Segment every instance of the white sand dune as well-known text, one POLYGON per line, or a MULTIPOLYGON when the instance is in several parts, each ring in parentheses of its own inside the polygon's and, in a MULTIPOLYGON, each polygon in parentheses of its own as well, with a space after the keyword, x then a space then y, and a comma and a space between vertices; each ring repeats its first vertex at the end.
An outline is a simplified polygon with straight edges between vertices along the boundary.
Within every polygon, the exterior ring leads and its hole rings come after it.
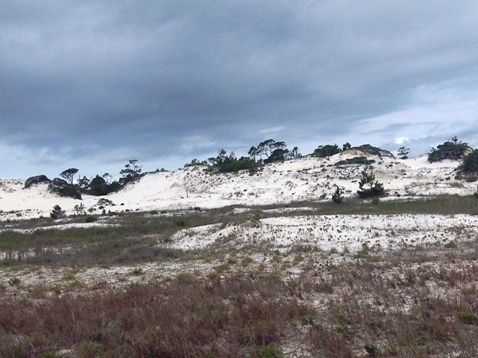
MULTIPOLYGON (((263 170, 253 175, 246 171, 235 174, 212 174, 207 172, 204 166, 191 167, 173 172, 162 172, 146 174, 141 180, 103 198, 112 201, 114 205, 105 207, 105 211, 168 210, 176 210, 194 207, 207 208, 214 208, 232 205, 256 205, 279 204, 297 201, 309 201, 330 200, 337 184, 345 189, 345 197, 356 196, 360 175, 367 166, 354 164, 335 166, 338 161, 365 154, 354 150, 338 154, 327 159, 309 157, 265 166, 263 170)), ((400 160, 386 155, 380 156, 365 155, 370 159, 376 160, 371 166, 378 180, 383 183, 389 198, 412 198, 418 196, 431 196, 445 194, 470 195, 476 191, 476 184, 454 179, 460 162, 448 161, 436 163, 428 163, 426 156, 404 160, 400 160)), ((48 216, 54 205, 59 205, 70 215, 75 212, 75 206, 82 204, 85 209, 97 214, 101 213, 104 208, 99 208, 98 202, 102 197, 83 195, 83 200, 61 197, 49 192, 46 184, 38 184, 24 190, 24 180, 20 179, 0 180, 0 220, 12 220, 48 216)))
POLYGON ((179 231, 171 239, 171 247, 184 250, 195 249, 205 249, 209 247, 216 247, 223 242, 231 242, 236 249, 249 245, 273 248, 286 251, 296 245, 300 245, 326 251, 334 249, 340 252, 348 251, 355 252, 361 250, 366 245, 367 249, 394 249, 406 247, 425 246, 432 244, 444 244, 451 241, 458 241, 474 239, 478 230, 478 222, 475 217, 468 215, 415 215, 400 214, 396 215, 323 215, 265 218, 253 224, 249 222, 243 224, 223 226, 219 224, 192 228, 179 231))

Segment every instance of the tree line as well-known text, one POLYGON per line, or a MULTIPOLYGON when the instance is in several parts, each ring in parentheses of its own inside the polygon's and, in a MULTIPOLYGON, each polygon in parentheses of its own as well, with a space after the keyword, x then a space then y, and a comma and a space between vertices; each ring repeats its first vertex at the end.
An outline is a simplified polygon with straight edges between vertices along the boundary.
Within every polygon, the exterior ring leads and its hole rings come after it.
MULTIPOLYGON (((211 157, 206 160, 193 159, 190 163, 185 164, 185 167, 200 165, 205 165, 222 173, 230 172, 234 172, 242 170, 254 170, 262 165, 302 158, 303 156, 299 151, 298 147, 296 146, 289 150, 285 141, 277 141, 273 139, 267 139, 255 146, 251 146, 246 156, 237 157, 234 152, 227 153, 226 149, 221 149, 216 157, 211 157)), ((336 144, 321 145, 309 156, 322 157, 328 157, 352 148, 351 143, 345 143, 341 148, 336 144)))
MULTIPOLYGON (((142 167, 138 163, 138 159, 133 159, 128 161, 128 162, 120 172, 120 176, 119 180, 112 180, 112 176, 108 173, 101 175, 97 175, 91 179, 90 179, 85 176, 79 179, 76 185, 81 193, 97 196, 107 195, 107 194, 118 191, 127 184, 136 180, 141 177, 142 167)), ((73 177, 79 170, 75 168, 70 168, 59 174, 73 186, 73 177)))
MULTIPOLYGON (((49 182, 51 190, 61 195, 77 198, 81 198, 81 194, 87 194, 97 196, 101 196, 118 191, 127 184, 136 180, 142 176, 142 168, 137 159, 131 159, 120 172, 120 180, 112 180, 113 176, 108 173, 97 175, 90 179, 84 176, 74 183, 74 179, 79 170, 75 168, 68 168, 59 174, 62 179, 56 178, 51 181, 44 176, 30 177, 25 183, 25 187, 40 182, 49 182)), ((259 169, 262 165, 296 159, 303 157, 297 146, 288 150, 286 142, 269 139, 261 142, 255 146, 251 146, 248 152, 248 156, 237 157, 234 152, 227 153, 225 149, 221 149, 217 156, 201 161, 194 159, 184 167, 199 165, 204 165, 209 167, 211 171, 222 173, 236 172, 242 170, 254 171, 259 169)), ((462 160, 461 173, 466 176, 478 174, 478 150, 474 150, 467 143, 460 141, 456 136, 433 148, 428 154, 428 161, 432 163, 444 160, 462 160)), ((336 144, 319 145, 309 156, 326 158, 351 149, 356 149, 367 154, 381 156, 385 153, 394 155, 388 151, 366 144, 356 147, 347 142, 340 147, 336 144)), ((397 152, 398 159, 407 159, 410 149, 405 147, 400 147, 397 152)), ((357 164, 366 164, 366 162, 357 162, 357 164)), ((370 192, 365 192, 364 196, 368 196, 370 192)), ((369 181, 373 183, 374 179, 369 181)))

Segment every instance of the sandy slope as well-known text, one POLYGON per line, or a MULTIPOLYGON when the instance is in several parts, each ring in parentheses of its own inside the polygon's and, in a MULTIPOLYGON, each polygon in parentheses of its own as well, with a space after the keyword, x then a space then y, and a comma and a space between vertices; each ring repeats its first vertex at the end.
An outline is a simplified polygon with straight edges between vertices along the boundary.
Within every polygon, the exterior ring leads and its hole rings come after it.
MULTIPOLYGON (((141 210, 171 210, 195 207, 208 208, 236 205, 259 205, 311 200, 329 200, 337 185, 345 188, 345 197, 356 195, 359 177, 365 165, 352 165, 334 166, 340 160, 365 154, 352 150, 334 156, 328 159, 314 158, 306 158, 269 165, 259 172, 251 175, 248 171, 237 174, 208 174, 205 167, 193 167, 173 172, 162 172, 147 174, 140 181, 106 197, 115 205, 104 208, 106 211, 141 210)), ((476 184, 454 180, 459 162, 446 161, 438 163, 427 163, 426 156, 405 160, 401 160, 386 156, 367 156, 376 161, 372 166, 378 180, 382 182, 390 198, 446 194, 470 195, 476 191, 476 184)), ((69 198, 63 198, 48 192, 46 184, 40 184, 24 190, 24 180, 0 180, 0 220, 9 220, 43 216, 48 216, 54 205, 59 205, 70 214, 74 213, 74 206, 82 204, 93 213, 101 213, 103 208, 99 208, 98 200, 102 198, 84 195, 82 201, 69 198)))
MULTIPOLYGON (((7 223, 6 220, 18 220, 31 217, 48 216, 53 206, 58 204, 70 214, 74 213, 74 206, 83 204, 85 210, 99 215, 102 211, 169 210, 195 207, 208 208, 236 205, 244 206, 283 203, 300 200, 329 201, 336 185, 344 187, 348 196, 355 196, 364 165, 334 166, 338 161, 364 154, 351 151, 327 159, 307 158, 266 166, 261 172, 251 175, 247 172, 236 174, 208 174, 202 166, 170 172, 160 172, 146 175, 140 181, 106 197, 115 204, 102 208, 98 203, 100 197, 84 196, 82 201, 57 196, 49 192, 45 183, 24 190, 24 180, 0 180, 0 230, 15 230, 15 223, 7 223)), ((259 219, 251 216, 250 220, 195 227, 180 230, 161 245, 184 250, 204 249, 241 248, 261 266, 267 253, 280 252, 302 248, 322 263, 324 253, 331 262, 341 262, 347 259, 353 259, 359 250, 376 251, 406 247, 441 247, 453 241, 457 243, 476 239, 478 231, 478 222, 475 215, 286 215, 280 213, 295 210, 291 208, 279 207, 263 211, 277 213, 282 216, 259 219)), ((407 160, 385 157, 369 157, 375 160, 373 168, 378 180, 384 183, 389 200, 447 193, 451 194, 470 195, 476 191, 476 184, 454 180, 458 162, 427 163, 426 156, 407 160)), ((104 284, 105 280, 115 287, 137 280, 156 277, 160 271, 166 277, 185 270, 191 272, 211 270, 212 264, 192 260, 187 263, 147 263, 140 267, 146 274, 138 277, 131 274, 132 267, 117 265, 107 269, 95 267, 89 268, 77 274, 79 280, 93 287, 104 284)), ((51 285, 64 284, 65 270, 45 268, 36 273, 28 271, 15 273, 27 286, 47 282, 51 285)), ((101 221, 93 223, 72 223, 65 220, 47 228, 61 229, 75 227, 89 227, 109 224, 101 221)), ((0 281, 6 281, 13 276, 9 270, 0 273, 0 281)), ((253 209, 240 207, 230 210, 236 214, 253 209)), ((10 293, 17 288, 8 287, 10 293)))
POLYGON ((262 219, 255 223, 247 222, 243 224, 223 226, 219 224, 187 229, 180 231, 171 238, 171 247, 179 249, 205 249, 209 247, 219 247, 222 243, 232 242, 236 249, 248 245, 258 246, 287 251, 293 246, 300 245, 326 251, 334 249, 340 252, 349 251, 354 252, 363 249, 365 244, 368 249, 396 249, 401 247, 426 246, 430 244, 444 244, 450 241, 472 240, 478 231, 478 222, 475 217, 464 215, 447 216, 441 215, 401 215, 324 215, 268 218, 262 219))

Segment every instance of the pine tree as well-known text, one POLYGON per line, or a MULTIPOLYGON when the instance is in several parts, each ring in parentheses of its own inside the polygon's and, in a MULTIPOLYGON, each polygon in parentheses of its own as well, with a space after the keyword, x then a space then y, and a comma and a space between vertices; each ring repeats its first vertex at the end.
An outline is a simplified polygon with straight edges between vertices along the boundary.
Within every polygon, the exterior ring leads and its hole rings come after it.
POLYGON ((399 148, 397 152, 399 158, 402 159, 408 159, 408 155, 410 151, 410 149, 403 146, 399 148))
POLYGON ((59 205, 55 205, 50 213, 50 217, 55 220, 60 219, 64 217, 65 217, 65 212, 59 205))
POLYGON ((364 198, 379 197, 384 195, 385 191, 382 183, 380 183, 375 179, 375 175, 371 172, 367 172, 367 170, 362 171, 362 176, 359 183, 359 189, 357 192, 360 198, 364 198))
POLYGON ((332 196, 332 201, 337 204, 339 204, 343 202, 343 196, 344 190, 343 188, 336 185, 336 189, 333 195, 332 196))

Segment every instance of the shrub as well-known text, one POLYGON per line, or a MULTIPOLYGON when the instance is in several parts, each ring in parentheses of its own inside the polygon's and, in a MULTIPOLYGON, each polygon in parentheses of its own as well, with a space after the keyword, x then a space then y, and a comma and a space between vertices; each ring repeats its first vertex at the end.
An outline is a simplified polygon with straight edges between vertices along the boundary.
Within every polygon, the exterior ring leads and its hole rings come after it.
POLYGON ((374 344, 370 343, 366 343, 364 346, 364 348, 370 357, 376 357, 376 355, 378 351, 378 347, 374 344))
POLYGON ((315 149, 312 155, 318 157, 324 158, 340 153, 341 151, 337 144, 332 145, 328 144, 329 145, 322 145, 315 149))
POLYGON ((363 145, 356 147, 353 148, 361 151, 367 154, 374 155, 381 157, 382 157, 383 154, 393 157, 393 154, 390 152, 377 147, 375 147, 369 144, 363 144, 363 145))
POLYGON ((357 157, 349 158, 345 160, 338 161, 335 165, 336 166, 347 165, 351 164, 368 165, 375 163, 375 160, 370 160, 363 156, 359 156, 357 157))
POLYGON ((457 137, 453 137, 453 138, 437 146, 437 148, 432 148, 428 156, 428 160, 430 163, 435 162, 446 160, 461 160, 470 149, 467 143, 462 142, 457 139, 457 137))
POLYGON ((443 246, 448 249, 453 249, 458 247, 458 246, 455 241, 451 241, 447 243, 443 246))
POLYGON ((241 170, 255 170, 259 166, 257 162, 253 159, 245 157, 237 158, 232 151, 228 156, 226 151, 223 149, 219 152, 218 156, 209 158, 208 160, 211 165, 211 167, 222 173, 226 173, 237 172, 241 170))
POLYGON ((99 199, 96 205, 105 207, 106 206, 112 206, 116 205, 112 201, 108 199, 102 198, 103 199, 99 199))
POLYGON ((310 326, 314 325, 314 319, 312 315, 306 315, 299 318, 300 322, 303 326, 310 325, 310 326))
POLYGON ((25 189, 30 187, 35 184, 44 183, 50 183, 51 181, 49 178, 44 175, 37 175, 39 176, 34 176, 27 179, 24 186, 25 189))
POLYGON ((248 158, 242 157, 240 159, 236 159, 226 162, 217 165, 219 172, 224 173, 237 172, 241 170, 252 170, 258 167, 257 163, 253 160, 248 158))
MULTIPOLYGON (((259 143, 257 147, 251 147, 248 153, 250 157, 255 159, 256 156, 265 156, 266 158, 263 163, 269 163, 280 162, 286 160, 290 155, 289 151, 285 142, 283 141, 277 141, 273 139, 269 139, 259 143)), ((293 155, 298 155, 297 149, 293 155)))
POLYGON ((467 311, 463 311, 458 313, 458 317, 459 321, 465 324, 472 325, 478 325, 478 316, 472 312, 467 311))
POLYGON ((78 169, 76 168, 69 168, 60 173, 60 176, 66 180, 71 185, 73 185, 74 176, 78 171, 78 169))
POLYGON ((284 357, 283 353, 276 347, 273 345, 267 345, 258 349, 257 353, 257 357, 260 358, 279 358, 284 357))
POLYGON ((349 329, 349 327, 345 324, 341 324, 335 327, 337 333, 341 334, 345 334, 348 333, 349 329))
POLYGON ((357 192, 360 198, 369 198, 380 197, 385 195, 385 191, 382 184, 375 180, 375 175, 371 172, 367 172, 367 170, 362 171, 362 176, 359 183, 359 189, 357 192))
POLYGON ((15 277, 13 277, 8 280, 8 284, 13 287, 13 286, 17 286, 20 285, 21 282, 19 278, 15 277))
POLYGON ((185 227, 186 225, 186 223, 184 219, 182 218, 176 218, 172 221, 177 225, 175 226, 181 227, 185 227))
POLYGON ((80 215, 84 214, 85 208, 85 207, 83 203, 79 203, 81 204, 78 204, 74 206, 74 210, 76 214, 80 215))
POLYGON ((403 159, 408 159, 408 155, 410 151, 410 149, 403 146, 399 148, 397 152, 399 158, 405 160, 403 159))
POLYGON ((120 186, 136 180, 141 177, 142 166, 137 164, 139 160, 135 159, 131 159, 120 172, 121 177, 119 182, 120 186))
POLYGON ((59 205, 55 205, 50 213, 50 217, 55 220, 58 219, 65 217, 65 212, 59 205))
POLYGON ((208 166, 208 164, 207 160, 205 160, 201 161, 196 158, 193 158, 190 163, 186 163, 184 166, 184 168, 198 166, 208 166))
POLYGON ((343 202, 343 196, 344 190, 343 188, 336 185, 336 189, 333 195, 332 196, 332 200, 335 204, 339 204, 343 202))
POLYGON ((465 172, 472 173, 478 173, 478 149, 475 149, 464 157, 463 162, 463 169, 465 172))
POLYGON ((81 194, 78 187, 75 185, 73 185, 64 180, 57 178, 55 178, 50 182, 48 187, 50 191, 63 197, 70 197, 72 198, 81 200, 81 194))
POLYGON ((135 276, 139 276, 144 275, 144 273, 143 269, 139 267, 140 268, 135 268, 133 269, 131 274, 135 276))
POLYGON ((109 193, 107 181, 103 178, 98 175, 92 179, 89 185, 89 189, 88 193, 95 196, 107 195, 109 193))
MULTIPOLYGON (((94 196, 103 196, 118 191, 125 185, 129 182, 134 179, 125 180, 123 185, 117 181, 113 181, 112 183, 108 183, 102 176, 96 175, 89 183, 87 187, 83 189, 84 192, 94 196)), ((139 178, 139 173, 138 176, 133 178, 139 178)))
POLYGON ((265 164, 269 164, 278 162, 282 162, 286 160, 287 159, 289 155, 289 151, 286 149, 278 148, 274 150, 269 157, 264 160, 264 161, 265 164))

